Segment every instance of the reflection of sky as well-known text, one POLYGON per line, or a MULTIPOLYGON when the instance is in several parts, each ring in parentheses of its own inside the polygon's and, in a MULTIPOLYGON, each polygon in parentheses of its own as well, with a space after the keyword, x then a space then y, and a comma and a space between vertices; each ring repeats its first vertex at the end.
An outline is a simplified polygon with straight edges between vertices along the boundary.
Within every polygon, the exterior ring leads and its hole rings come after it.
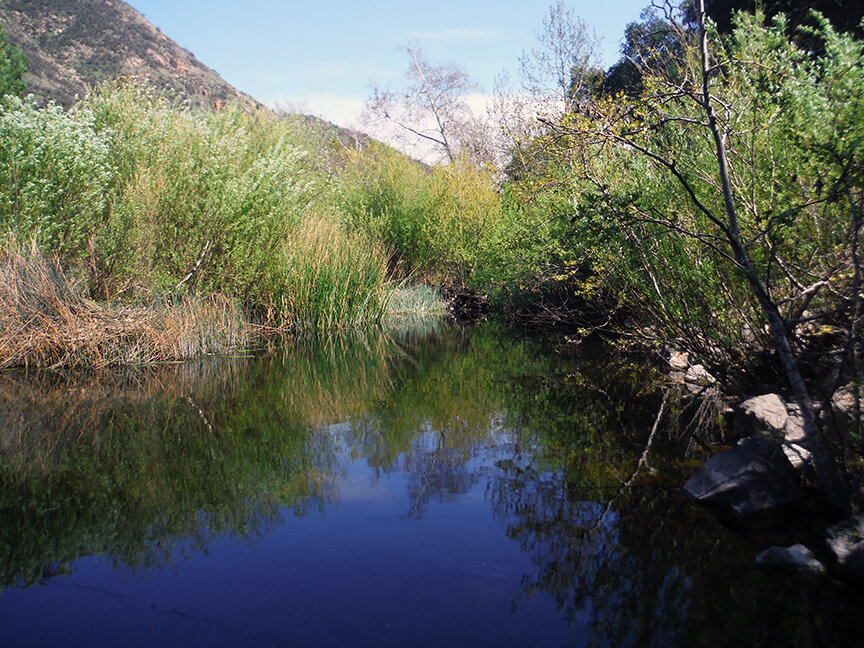
MULTIPOLYGON (((301 518, 284 511, 264 534, 241 540, 213 538, 206 552, 191 552, 164 568, 134 575, 93 556, 74 562, 72 575, 53 577, 43 586, 4 592, 0 598, 0 626, 5 645, 124 646, 182 645, 231 646, 243 645, 334 646, 559 646, 570 640, 582 645, 581 624, 568 628, 552 598, 543 593, 521 596, 523 575, 532 569, 531 556, 505 535, 501 521, 494 520, 487 493, 495 462, 512 444, 512 435, 505 430, 491 430, 488 444, 474 450, 462 468, 476 477, 468 491, 446 501, 433 497, 424 503, 422 515, 410 516, 412 475, 399 468, 379 473, 362 459, 350 460, 350 427, 342 425, 319 430, 336 441, 339 469, 343 477, 337 485, 337 500, 301 518)), ((435 450, 435 435, 427 430, 416 443, 415 450, 435 450)))

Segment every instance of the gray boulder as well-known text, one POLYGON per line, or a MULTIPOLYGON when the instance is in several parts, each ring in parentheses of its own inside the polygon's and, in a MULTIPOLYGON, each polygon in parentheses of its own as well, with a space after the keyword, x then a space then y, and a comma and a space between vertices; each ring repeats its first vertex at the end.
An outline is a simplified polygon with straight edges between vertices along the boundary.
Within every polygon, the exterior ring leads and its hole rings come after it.
POLYGON ((782 435, 786 443, 800 443, 804 437, 803 421, 797 406, 793 404, 787 404, 777 393, 770 393, 749 398, 740 404, 741 419, 738 423, 748 428, 753 432, 760 432, 766 429, 782 435))
POLYGON ((832 404, 838 412, 848 416, 853 416, 855 411, 856 402, 864 409, 864 395, 859 387, 851 383, 838 389, 832 398, 832 404), (856 401, 856 390, 858 390, 858 400, 856 401))
POLYGON ((682 371, 686 370, 689 366, 689 354, 671 350, 668 361, 671 368, 675 370, 682 371))
POLYGON ((796 544, 788 547, 771 546, 756 557, 756 565, 764 569, 787 571, 797 571, 811 573, 825 573, 825 567, 805 545, 796 544))
POLYGON ((809 467, 812 459, 812 454, 803 446, 797 443, 784 443, 782 447, 785 454, 790 462, 796 469, 805 470, 809 467))
POLYGON ((749 398, 740 404, 737 424, 739 428, 753 434, 763 433, 766 429, 775 436, 782 436, 784 441, 783 450, 794 467, 803 470, 810 464, 811 454, 805 447, 803 421, 796 405, 788 405, 775 392, 749 398))
POLYGON ((714 390, 717 382, 716 378, 711 374, 707 370, 702 364, 697 364, 689 367, 684 376, 685 387, 692 393, 699 393, 714 390))
POLYGON ((703 464, 684 486, 685 491, 697 501, 730 509, 738 514, 749 514, 769 511, 790 503, 796 499, 800 480, 799 474, 791 464, 778 443, 768 438, 749 438, 741 440, 733 449, 716 454, 703 464))
POLYGON ((788 443, 801 443, 805 438, 803 420, 801 417, 790 414, 783 431, 784 431, 784 440, 788 443))
POLYGON ((783 432, 789 418, 785 402, 776 393, 770 393, 749 398, 741 403, 740 407, 745 415, 753 416, 757 421, 771 429, 783 432))
POLYGON ((859 514, 829 527, 827 531, 827 544, 834 554, 841 570, 846 574, 860 581, 864 581, 864 514, 859 514))

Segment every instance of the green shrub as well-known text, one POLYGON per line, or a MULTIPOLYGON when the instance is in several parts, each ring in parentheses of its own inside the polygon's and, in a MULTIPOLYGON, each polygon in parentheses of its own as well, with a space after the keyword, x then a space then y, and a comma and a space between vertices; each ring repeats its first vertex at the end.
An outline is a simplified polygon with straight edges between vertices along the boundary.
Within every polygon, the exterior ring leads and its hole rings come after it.
POLYGON ((502 216, 500 202, 492 171, 462 160, 429 169, 388 147, 370 145, 367 149, 355 154, 342 175, 342 208, 348 223, 391 251, 391 264, 398 277, 419 276, 434 281, 445 281, 467 286, 475 283, 474 275, 497 251, 502 216))
POLYGON ((383 254, 374 247, 359 254, 351 238, 322 222, 334 222, 333 205, 327 167, 318 157, 306 132, 290 121, 263 111, 251 114, 235 108, 212 114, 197 113, 137 85, 107 86, 90 100, 99 126, 113 134, 113 153, 123 174, 113 197, 118 236, 105 250, 112 259, 123 259, 123 251, 131 251, 125 265, 115 266, 114 284, 124 284, 134 277, 147 276, 147 284, 157 291, 170 291, 201 261, 200 269, 188 284, 206 292, 223 292, 239 296, 250 310, 270 323, 338 326, 377 316, 383 299, 383 254), (322 251, 321 227, 329 231, 322 251), (362 297, 352 293, 367 289, 362 297))
POLYGON ((68 259, 79 259, 86 256, 88 243, 102 227, 109 204, 108 192, 114 177, 108 133, 98 133, 94 128, 94 115, 84 107, 67 114, 54 104, 41 109, 27 100, 9 97, 5 104, 0 104, 0 228, 12 231, 22 238, 35 236, 40 246, 52 250, 68 259))
POLYGON ((0 26, 0 98, 7 95, 20 96, 24 94, 26 87, 23 81, 23 77, 27 71, 27 61, 21 49, 10 45, 6 41, 5 35, 2 26, 0 26))
POLYGON ((57 256, 70 275, 102 300, 161 301, 165 296, 222 294, 237 298, 251 315, 282 325, 341 326, 379 317, 384 308, 386 257, 378 245, 362 245, 340 225, 327 151, 317 148, 309 128, 267 112, 249 113, 234 108, 211 114, 192 111, 183 104, 136 83, 120 82, 99 88, 85 102, 66 114, 56 105, 41 109, 15 98, 0 109, 0 224, 22 240, 33 238, 42 249, 57 256))

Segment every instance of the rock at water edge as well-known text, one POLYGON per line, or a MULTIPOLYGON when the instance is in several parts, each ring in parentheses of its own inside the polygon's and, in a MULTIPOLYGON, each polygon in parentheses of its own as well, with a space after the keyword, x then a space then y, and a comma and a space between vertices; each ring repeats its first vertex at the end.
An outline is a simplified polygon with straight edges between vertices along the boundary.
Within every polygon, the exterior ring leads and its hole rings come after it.
POLYGON ((769 428, 778 431, 784 431, 789 417, 785 402, 776 393, 770 393, 749 398, 741 403, 740 407, 744 414, 752 416, 758 421, 765 425, 769 428))
POLYGON ((791 464, 778 443, 767 438, 747 438, 731 449, 713 456, 688 480, 683 489, 697 501, 728 508, 739 514, 746 514, 770 511, 790 503, 797 498, 800 475, 791 464))
POLYGON ((756 565, 765 569, 773 569, 787 571, 798 571, 812 573, 825 573, 825 567, 805 545, 797 544, 787 547, 771 546, 756 557, 756 565))

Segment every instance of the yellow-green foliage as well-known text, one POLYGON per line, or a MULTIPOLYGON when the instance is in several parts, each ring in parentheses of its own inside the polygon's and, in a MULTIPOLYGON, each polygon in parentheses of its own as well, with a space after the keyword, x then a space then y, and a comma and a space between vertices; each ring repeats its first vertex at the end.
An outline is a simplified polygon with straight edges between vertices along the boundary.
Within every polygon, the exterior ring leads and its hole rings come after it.
POLYGON ((466 160, 458 160, 450 165, 427 168, 391 149, 374 145, 351 156, 342 177, 343 205, 347 220, 352 226, 385 245, 392 252, 395 268, 404 275, 415 273, 430 278, 470 284, 476 270, 496 253, 501 234, 502 212, 492 170, 477 167, 466 160))
POLYGON ((741 15, 735 33, 726 39, 709 33, 712 55, 719 62, 709 85, 728 158, 728 177, 736 218, 733 230, 721 184, 715 139, 710 129, 701 93, 702 73, 696 46, 686 49, 677 72, 686 81, 672 84, 661 72, 645 74, 640 97, 596 99, 590 113, 567 114, 538 147, 561 168, 568 168, 573 236, 582 245, 599 274, 617 291, 620 301, 667 339, 676 339, 718 366, 745 365, 754 352, 769 348, 763 305, 757 301, 752 279, 761 283, 793 330, 800 318, 816 316, 853 331, 858 325, 848 316, 855 311, 860 275, 858 256, 864 201, 864 45, 850 36, 837 34, 825 23, 819 31, 826 51, 819 57, 798 48, 788 37, 782 18, 766 28, 759 16, 741 15), (748 258, 746 272, 729 241, 738 236, 748 258))
POLYGON ((500 229, 501 215, 500 202, 490 169, 479 167, 462 158, 449 165, 434 168, 430 178, 426 198, 427 213, 431 215, 423 232, 429 240, 440 271, 463 282, 468 282, 477 268, 487 260, 494 249, 500 229))

